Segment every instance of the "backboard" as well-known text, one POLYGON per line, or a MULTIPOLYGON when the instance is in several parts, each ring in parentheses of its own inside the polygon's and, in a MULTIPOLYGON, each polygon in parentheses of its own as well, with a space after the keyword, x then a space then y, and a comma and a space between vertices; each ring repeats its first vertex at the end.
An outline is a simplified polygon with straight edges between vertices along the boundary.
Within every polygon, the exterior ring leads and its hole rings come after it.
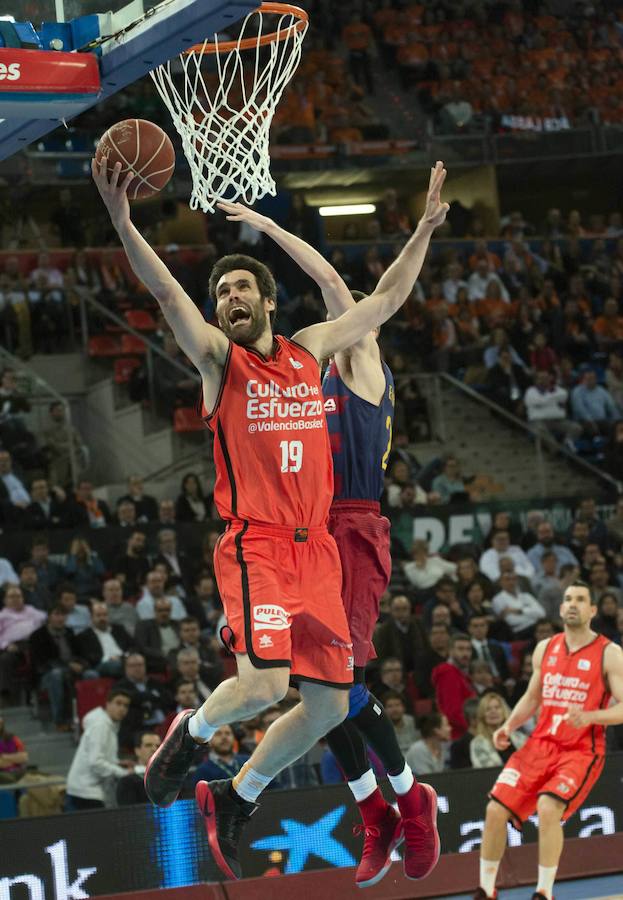
MULTIPOLYGON (((0 16, 11 16, 17 21, 30 21, 39 33, 41 22, 54 23, 72 22, 78 18, 87 23, 84 33, 89 35, 88 45, 80 45, 80 54, 96 54, 99 68, 100 92, 79 96, 76 106, 55 106, 52 99, 42 101, 41 92, 23 93, 16 104, 0 123, 0 161, 7 158, 74 116, 134 82, 162 63, 177 56, 183 50, 238 21, 259 5, 257 0, 134 0, 33 0, 0 0, 0 16)), ((46 51, 46 66, 52 66, 68 53, 59 53, 55 59, 47 40, 43 51, 0 48, 0 54, 24 60, 24 53, 35 54, 46 51)), ((0 100, 17 87, 6 80, 0 87, 0 100)))

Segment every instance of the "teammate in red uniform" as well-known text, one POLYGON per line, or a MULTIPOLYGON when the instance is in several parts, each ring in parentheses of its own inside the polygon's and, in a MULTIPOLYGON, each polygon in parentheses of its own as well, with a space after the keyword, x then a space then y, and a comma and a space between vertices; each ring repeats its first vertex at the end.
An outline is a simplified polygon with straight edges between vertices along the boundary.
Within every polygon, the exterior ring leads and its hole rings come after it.
MULTIPOLYGON (((359 888, 377 884, 390 869, 392 851, 405 841, 403 864, 406 877, 417 879, 428 876, 438 861, 441 846, 435 825, 437 800, 433 787, 417 782, 400 749, 394 729, 381 704, 366 688, 364 676, 366 663, 376 656, 371 638, 379 615, 379 602, 391 576, 390 535, 389 521, 380 514, 379 500, 384 486, 384 471, 390 451, 395 398, 392 373, 381 357, 376 333, 370 333, 355 345, 337 354, 328 367, 322 383, 334 465, 334 494, 328 528, 336 540, 342 565, 342 595, 353 643, 355 685, 351 688, 348 718, 326 735, 328 743, 344 773, 363 819, 364 847, 355 878, 359 888), (366 743, 370 744, 382 761, 396 795, 400 814, 383 798, 370 763, 366 743)), ((340 276, 318 251, 268 218, 238 203, 220 202, 230 221, 243 222, 271 237, 320 287, 330 317, 335 318, 355 306, 355 299, 340 276)), ((447 207, 439 202, 433 169, 424 218, 438 226, 444 221, 447 207)), ((385 291, 387 275, 382 276, 375 291, 385 291)), ((412 240, 425 240, 420 228, 412 240)), ((419 273, 412 271, 413 283, 419 273)))
MULTIPOLYGON (((92 161, 93 176, 135 273, 158 301, 178 343, 202 375, 204 414, 215 434, 216 504, 228 527, 215 552, 215 567, 238 667, 238 676, 220 684, 199 711, 185 711, 177 715, 145 775, 146 787, 152 802, 166 806, 176 800, 199 744, 207 742, 220 725, 250 717, 286 696, 291 674, 299 686, 302 702, 272 725, 261 744, 234 780, 199 784, 197 794, 214 857, 227 878, 239 877, 238 845, 244 824, 256 807, 256 798, 277 773, 303 754, 346 715, 353 668, 352 646, 340 593, 341 572, 336 545, 326 526, 333 490, 331 458, 317 363, 354 344, 393 315, 406 299, 424 259, 435 223, 423 221, 424 240, 410 241, 391 268, 387 291, 370 296, 338 319, 301 330, 293 341, 272 334, 272 321, 276 308, 276 286, 270 271, 256 260, 238 255, 220 259, 212 270, 209 285, 220 329, 207 324, 192 301, 131 222, 127 194, 131 172, 119 186, 119 164, 108 179, 105 159, 99 167, 92 161)), ((446 173, 441 163, 436 164, 432 189, 439 203, 439 189, 446 173)))
POLYGON ((506 845, 508 820, 520 829, 523 822, 536 811, 539 818, 539 867, 537 888, 532 900, 551 900, 554 881, 563 845, 562 824, 582 805, 603 769, 606 726, 623 723, 623 650, 590 629, 590 622, 597 612, 587 584, 577 580, 566 589, 560 611, 565 631, 537 644, 533 657, 533 673, 526 692, 501 728, 494 733, 493 740, 497 750, 508 750, 511 734, 540 709, 537 727, 522 749, 512 754, 491 790, 481 848, 480 886, 473 898, 480 900, 496 897, 495 880, 506 845), (612 697, 617 702, 609 706, 612 697))

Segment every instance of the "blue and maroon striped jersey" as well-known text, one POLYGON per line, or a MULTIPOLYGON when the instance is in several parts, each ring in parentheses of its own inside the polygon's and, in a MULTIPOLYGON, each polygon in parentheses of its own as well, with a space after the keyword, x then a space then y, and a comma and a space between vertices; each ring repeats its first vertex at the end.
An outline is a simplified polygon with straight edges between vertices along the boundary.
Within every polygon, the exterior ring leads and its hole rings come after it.
POLYGON ((334 469, 334 499, 350 499, 379 501, 383 490, 383 479, 391 447, 395 397, 393 376, 387 365, 383 363, 386 385, 382 400, 377 406, 361 398, 351 391, 340 377, 335 361, 332 360, 325 373, 322 384, 325 414, 328 426, 334 469))

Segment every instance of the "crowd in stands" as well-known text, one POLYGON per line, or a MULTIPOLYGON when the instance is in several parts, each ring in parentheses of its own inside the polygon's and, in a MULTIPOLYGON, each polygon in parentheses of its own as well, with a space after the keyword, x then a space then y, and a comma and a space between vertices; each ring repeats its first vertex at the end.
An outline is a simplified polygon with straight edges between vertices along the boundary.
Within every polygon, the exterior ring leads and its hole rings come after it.
POLYGON ((619 96, 621 56, 623 49, 623 8, 620 2, 575 3, 485 0, 461 2, 405 3, 385 0, 380 5, 370 4, 368 19, 386 66, 398 70, 404 90, 415 90, 424 110, 435 119, 439 131, 454 133, 482 130, 487 120, 497 129, 503 115, 559 121, 558 127, 579 127, 597 122, 612 124, 623 122, 623 107, 619 96))
MULTIPOLYGON (((467 243, 434 243, 415 289, 404 309, 384 327, 382 340, 399 378, 405 368, 405 356, 425 370, 447 371, 463 379, 506 410, 526 419, 537 429, 598 460, 615 479, 623 474, 623 351, 623 227, 619 214, 595 215, 585 222, 577 210, 564 217, 558 209, 549 209, 542 223, 530 224, 519 211, 502 218, 500 237, 489 241, 477 236, 483 227, 475 215, 464 226, 467 243)), ((332 258, 343 278, 355 288, 378 279, 394 256, 395 249, 386 253, 374 247, 359 257, 336 250, 332 258)))
MULTIPOLYGON (((84 536, 114 521, 106 504, 88 498, 87 485, 81 485, 84 517, 74 530, 67 554, 51 554, 43 532, 32 532, 27 556, 0 559, 0 702, 9 705, 27 696, 58 731, 71 730, 78 708, 82 735, 67 781, 67 810, 146 801, 140 775, 176 711, 200 704, 234 665, 218 638, 225 619, 214 576, 212 553, 220 532, 210 505, 199 505, 186 491, 199 480, 189 472, 176 503, 169 500, 165 509, 146 493, 140 479, 134 477, 116 507, 133 507, 116 552, 99 556, 84 536), (177 531, 193 512, 206 528, 201 548, 178 542, 177 531), (98 685, 105 684, 104 705, 91 702, 84 715, 84 698, 98 685)), ((413 540, 414 509, 406 515, 402 503, 406 482, 417 479, 422 469, 400 435, 391 457, 382 505, 392 524, 393 576, 384 598, 374 640, 377 657, 366 670, 369 686, 385 705, 410 764, 418 774, 466 766, 497 766, 509 756, 494 749, 490 737, 527 686, 535 644, 560 629, 559 606, 565 588, 579 577, 588 581, 598 610, 593 627, 619 644, 623 641, 623 497, 610 518, 600 518, 593 498, 582 498, 567 531, 558 533, 543 513, 530 512, 524 525, 509 512, 497 511, 480 539, 432 553, 426 540, 413 540)), ((293 689, 285 702, 254 719, 220 729, 189 782, 188 792, 200 777, 228 777, 239 769, 272 721, 298 699, 293 689)), ((344 777, 329 750, 322 743, 275 781, 278 788, 340 781, 344 777)), ((27 748, 0 730, 0 779, 19 781, 27 748)), ((468 492, 458 470, 445 468, 440 474, 428 473, 432 493, 454 502, 468 492)), ((623 749, 623 733, 612 728, 609 749, 623 749)), ((521 746, 534 722, 512 737, 512 747, 521 746)))

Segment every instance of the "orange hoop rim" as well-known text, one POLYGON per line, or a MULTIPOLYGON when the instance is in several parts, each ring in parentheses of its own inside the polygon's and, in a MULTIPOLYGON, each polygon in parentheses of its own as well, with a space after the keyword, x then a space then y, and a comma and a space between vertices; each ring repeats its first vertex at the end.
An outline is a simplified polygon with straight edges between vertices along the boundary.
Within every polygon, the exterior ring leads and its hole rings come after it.
POLYGON ((209 42, 195 45, 183 51, 184 55, 201 53, 214 54, 226 53, 237 49, 242 50, 252 49, 288 39, 293 32, 300 32, 305 30, 309 22, 309 18, 307 12, 298 6, 287 3, 275 2, 264 2, 250 14, 261 13, 293 16, 297 21, 282 31, 263 35, 258 39, 251 37, 240 41, 236 40, 221 42, 209 42))

